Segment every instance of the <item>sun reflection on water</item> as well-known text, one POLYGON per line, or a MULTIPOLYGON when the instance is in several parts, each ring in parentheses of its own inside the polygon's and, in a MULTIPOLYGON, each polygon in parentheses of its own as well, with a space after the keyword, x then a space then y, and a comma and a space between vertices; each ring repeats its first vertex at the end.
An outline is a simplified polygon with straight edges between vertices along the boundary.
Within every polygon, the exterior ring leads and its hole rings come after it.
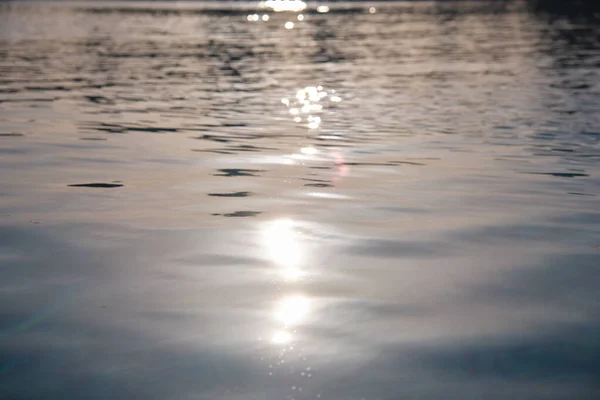
MULTIPOLYGON (((283 218, 268 223, 264 229, 264 246, 270 258, 281 270, 283 281, 292 288, 292 284, 300 279, 303 274, 301 267, 301 251, 294 221, 287 218, 283 218)), ((278 301, 273 311, 273 317, 277 324, 270 340, 272 344, 282 346, 295 342, 296 332, 294 328, 306 322, 311 307, 309 298, 301 294, 288 293, 278 301)))
POLYGON ((293 221, 289 219, 281 219, 273 222, 265 229, 264 236, 264 244, 270 258, 283 269, 281 273, 286 280, 296 280, 302 276, 302 271, 299 267, 301 259, 301 254, 297 239, 295 234, 293 221))
POLYGON ((287 344, 291 342, 292 340, 292 334, 284 330, 280 330, 275 332, 272 337, 271 340, 274 344, 287 344))
POLYGON ((296 12, 303 11, 307 7, 306 3, 300 0, 266 0, 259 3, 259 8, 268 8, 276 12, 282 12, 286 11, 291 12, 296 12))
POLYGON ((308 147, 302 147, 300 150, 301 153, 307 155, 315 155, 319 152, 318 151, 316 148, 306 146, 308 147))
POLYGON ((304 321, 309 311, 309 303, 307 298, 301 295, 297 295, 286 298, 280 302, 275 313, 276 319, 285 324, 286 327, 298 325, 304 321))
MULTIPOLYGON (((294 220, 283 218, 268 223, 264 230, 264 246, 270 258, 281 270, 281 274, 285 282, 289 284, 300 279, 303 273, 300 268, 301 262, 301 251, 296 233, 294 220)), ((278 325, 271 337, 271 343, 277 345, 286 345, 294 341, 293 328, 305 322, 310 309, 309 299, 303 295, 297 294, 289 294, 279 300, 275 308, 273 316, 278 325)))
POLYGON ((317 114, 323 111, 324 107, 323 103, 327 100, 333 103, 342 102, 342 98, 335 93, 335 90, 327 91, 320 85, 318 86, 308 86, 297 90, 294 98, 282 98, 281 103, 288 107, 290 115, 294 116, 294 121, 298 123, 304 122, 306 127, 312 130, 321 128, 322 118, 317 114))
MULTIPOLYGON (((284 293, 274 306, 272 317, 274 322, 270 336, 270 343, 282 352, 279 357, 287 350, 297 349, 301 337, 296 329, 307 323, 313 308, 313 301, 307 296, 298 292, 299 284, 305 285, 306 261, 298 224, 290 218, 281 218, 265 224, 262 231, 263 246, 266 254, 276 268, 279 283, 286 287, 279 287, 284 293)), ((342 98, 335 90, 316 84, 301 87, 288 96, 280 99, 281 104, 286 107, 289 116, 294 122, 303 126, 318 137, 330 108, 335 108, 342 98)), ((333 162, 337 167, 345 168, 341 154, 307 143, 303 143, 297 151, 282 158, 283 162, 287 164, 304 165, 305 162, 333 162)), ((306 7, 305 3, 290 0, 278 1, 261 2, 261 8, 269 8, 275 12, 288 11, 297 13, 294 19, 285 17, 282 29, 292 30, 308 18, 300 12, 306 7)), ((324 198, 339 199, 334 194, 322 193, 315 193, 315 197, 320 195, 324 198)), ((316 11, 323 13, 330 11, 328 6, 321 6, 316 11)), ((275 22, 276 18, 273 14, 271 19, 275 22)), ((256 17, 250 16, 254 22, 256 17)))

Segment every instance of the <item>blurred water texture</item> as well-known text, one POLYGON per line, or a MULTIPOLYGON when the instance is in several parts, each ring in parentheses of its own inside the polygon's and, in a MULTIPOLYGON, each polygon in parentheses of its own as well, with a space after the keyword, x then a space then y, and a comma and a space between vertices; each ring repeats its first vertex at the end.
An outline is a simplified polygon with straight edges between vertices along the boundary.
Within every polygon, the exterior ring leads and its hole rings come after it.
POLYGON ((83 3, 0 3, 0 398, 13 399, 477 399, 598 399, 600 395, 599 296, 600 252, 600 14, 518 2, 425 2, 286 4, 288 12, 246 3, 87 2, 83 3))

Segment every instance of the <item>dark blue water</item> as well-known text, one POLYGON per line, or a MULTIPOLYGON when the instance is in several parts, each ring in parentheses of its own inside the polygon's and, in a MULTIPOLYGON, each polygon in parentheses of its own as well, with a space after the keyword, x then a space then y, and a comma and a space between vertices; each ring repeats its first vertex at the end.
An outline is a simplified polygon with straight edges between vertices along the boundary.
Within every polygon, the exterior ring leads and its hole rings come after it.
POLYGON ((551 8, 534 10, 519 2, 373 3, 310 4, 305 10, 275 12, 252 4, 140 3, 0 3, 0 399, 267 399, 395 400, 406 399, 599 399, 600 391, 600 24, 593 12, 564 14, 551 8))

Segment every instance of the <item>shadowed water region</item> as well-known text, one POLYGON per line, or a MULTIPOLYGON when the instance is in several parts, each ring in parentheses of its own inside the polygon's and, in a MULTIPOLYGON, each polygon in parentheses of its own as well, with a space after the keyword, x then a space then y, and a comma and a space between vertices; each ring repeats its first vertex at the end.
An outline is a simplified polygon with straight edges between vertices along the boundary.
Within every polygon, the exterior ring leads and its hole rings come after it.
POLYGON ((332 400, 465 399, 600 399, 600 75, 600 23, 593 7, 582 12, 537 0, 534 7, 518 2, 414 2, 301 4, 275 2, 262 9, 253 3, 162 3, 158 2, 0 3, 0 399, 328 399, 332 400))
POLYGON ((113 188, 120 187, 124 186, 122 184, 112 183, 88 183, 84 184, 72 184, 67 186, 74 187, 81 187, 100 188, 113 188))

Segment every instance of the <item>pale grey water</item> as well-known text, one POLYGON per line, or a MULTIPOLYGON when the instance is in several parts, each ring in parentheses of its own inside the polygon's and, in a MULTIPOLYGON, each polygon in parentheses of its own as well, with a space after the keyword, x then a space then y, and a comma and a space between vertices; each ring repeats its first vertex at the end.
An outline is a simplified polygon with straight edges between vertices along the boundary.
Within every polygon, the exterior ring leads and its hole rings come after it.
POLYGON ((508 399, 600 399, 600 206, 600 28, 595 18, 568 18, 531 12, 521 4, 459 3, 399 3, 383 5, 352 3, 334 7, 327 13, 277 13, 255 10, 254 5, 139 3, 1 4, 0 14, 0 398, 5 399, 508 399))

